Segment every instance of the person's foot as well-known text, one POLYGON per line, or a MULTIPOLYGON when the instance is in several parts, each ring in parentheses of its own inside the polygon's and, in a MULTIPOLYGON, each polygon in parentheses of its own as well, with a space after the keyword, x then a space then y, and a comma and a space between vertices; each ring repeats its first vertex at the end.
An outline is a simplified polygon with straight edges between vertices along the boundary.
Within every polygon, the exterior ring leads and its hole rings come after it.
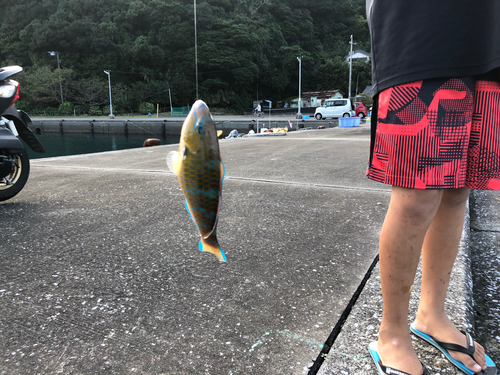
POLYGON ((423 367, 414 350, 409 333, 401 337, 392 336, 388 334, 380 333, 378 342, 377 343, 377 350, 383 365, 401 371, 405 372, 411 375, 422 375, 423 371, 423 367))
MULTIPOLYGON (((417 316, 413 324, 416 329, 426 334, 431 336, 436 340, 459 345, 467 348, 467 337, 455 327, 448 317, 426 321, 425 319, 422 319, 417 316)), ((449 354, 456 360, 464 364, 469 369, 475 373, 486 369, 485 349, 481 345, 475 342, 475 350, 473 358, 466 354, 448 349, 449 354)))

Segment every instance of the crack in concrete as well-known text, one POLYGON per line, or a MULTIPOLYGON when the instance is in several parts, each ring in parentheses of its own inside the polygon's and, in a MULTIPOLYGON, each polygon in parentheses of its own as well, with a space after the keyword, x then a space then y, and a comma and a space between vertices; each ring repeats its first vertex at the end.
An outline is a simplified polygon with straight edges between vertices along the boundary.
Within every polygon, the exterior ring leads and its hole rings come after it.
POLYGON ((500 231, 499 230, 485 229, 478 228, 471 225, 470 227, 471 231, 476 232, 496 233, 500 233, 500 231))

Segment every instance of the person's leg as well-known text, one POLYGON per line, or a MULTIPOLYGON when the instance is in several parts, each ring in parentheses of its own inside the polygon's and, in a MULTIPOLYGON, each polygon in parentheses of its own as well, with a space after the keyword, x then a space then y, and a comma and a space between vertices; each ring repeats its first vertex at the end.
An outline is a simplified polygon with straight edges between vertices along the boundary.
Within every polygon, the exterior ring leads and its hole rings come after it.
POLYGON ((412 375, 421 375, 422 367, 413 348, 408 325, 408 310, 411 290, 416 272, 425 235, 437 211, 442 194, 442 190, 419 190, 397 187, 393 187, 389 208, 381 231, 379 249, 381 278, 383 301, 383 314, 377 347, 381 360, 384 365, 406 372, 412 375))
MULTIPOLYGON (((465 347, 466 340, 465 336, 459 332, 449 320, 444 311, 444 302, 451 272, 455 259, 463 226, 463 221, 469 190, 465 189, 445 190, 442 202, 435 219, 426 236, 423 248, 422 289, 419 308, 414 324, 417 329, 432 336, 438 340, 458 344, 465 347)), ((492 155, 500 155, 499 135, 500 118, 499 114, 500 104, 498 97, 500 90, 500 68, 475 78, 474 103, 471 131, 475 136, 476 141, 469 144, 467 163, 467 175, 466 186, 478 189, 500 190, 500 179, 493 177, 499 175, 499 166, 491 165, 492 155), (486 158, 480 157, 480 155, 490 155, 486 158), (481 171, 489 171, 485 176, 481 171)), ((452 356, 473 371, 479 371, 478 367, 470 357, 464 354, 450 351, 452 356)), ((476 343, 476 353, 473 357, 480 366, 485 366, 485 359, 484 348, 476 343)))
MULTIPOLYGON (((464 219, 467 199, 469 195, 469 189, 464 188, 455 190, 445 190, 438 210, 431 225, 427 231, 422 250, 422 287, 419 307, 415 323, 417 329, 432 336, 438 340, 466 346, 466 338, 453 324, 448 318, 444 309, 444 304, 453 265, 455 261, 463 228, 464 219)), ((485 366, 484 349, 476 342, 476 362, 466 354, 450 351, 451 355, 470 369, 475 372, 481 371, 480 366, 485 366)))

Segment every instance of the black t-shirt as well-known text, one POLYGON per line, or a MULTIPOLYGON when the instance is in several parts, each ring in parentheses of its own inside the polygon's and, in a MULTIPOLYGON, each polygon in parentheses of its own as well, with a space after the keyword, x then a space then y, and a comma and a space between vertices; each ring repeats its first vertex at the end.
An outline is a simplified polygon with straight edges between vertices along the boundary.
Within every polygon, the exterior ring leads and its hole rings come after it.
POLYGON ((367 17, 372 37, 373 94, 377 93, 392 86, 417 80, 440 77, 458 77, 482 74, 500 66, 500 0, 367 0, 367 17))

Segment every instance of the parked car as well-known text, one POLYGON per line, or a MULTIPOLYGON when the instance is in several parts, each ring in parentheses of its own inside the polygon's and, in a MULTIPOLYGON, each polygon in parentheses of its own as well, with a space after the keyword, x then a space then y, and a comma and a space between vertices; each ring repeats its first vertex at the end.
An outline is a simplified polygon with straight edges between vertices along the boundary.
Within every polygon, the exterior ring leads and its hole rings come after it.
POLYGON ((355 102, 355 115, 362 118, 366 117, 368 112, 367 108, 363 103, 359 102, 355 102))
POLYGON ((349 99, 327 99, 321 107, 317 107, 315 111, 315 118, 318 120, 328 118, 349 117, 354 116, 355 112, 353 110, 351 103, 349 99))

